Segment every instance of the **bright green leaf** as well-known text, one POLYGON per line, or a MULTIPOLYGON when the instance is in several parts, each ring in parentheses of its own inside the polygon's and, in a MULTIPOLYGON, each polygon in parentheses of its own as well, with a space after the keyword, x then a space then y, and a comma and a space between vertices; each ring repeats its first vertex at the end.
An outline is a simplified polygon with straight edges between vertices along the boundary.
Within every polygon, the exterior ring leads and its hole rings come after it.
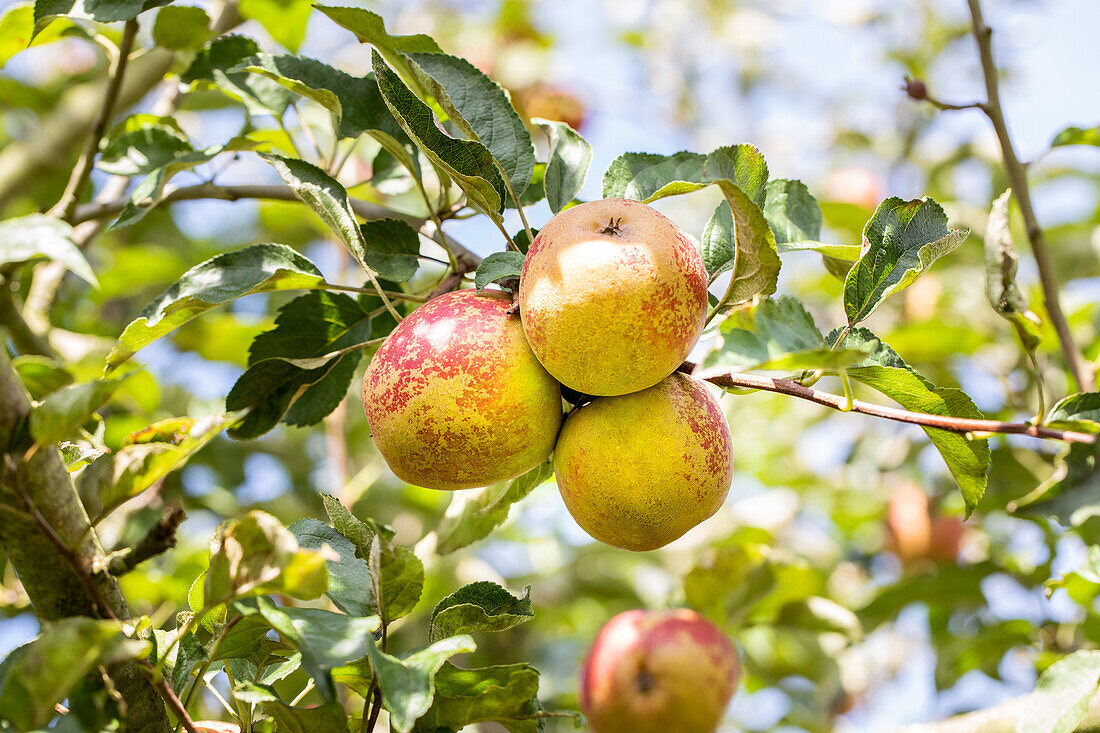
POLYGON ((269 115, 280 119, 290 103, 291 99, 289 91, 280 84, 268 78, 242 71, 230 71, 237 69, 243 61, 258 54, 260 48, 254 39, 239 35, 226 35, 212 41, 196 55, 190 66, 181 75, 181 81, 186 84, 208 83, 242 102, 250 113, 256 115, 269 115))
POLYGON ((432 706, 417 722, 414 730, 418 733, 434 733, 441 729, 462 730, 465 726, 492 721, 499 723, 511 733, 536 733, 543 729, 535 715, 541 708, 538 702, 539 671, 528 664, 515 664, 469 669, 462 669, 448 662, 441 667, 434 678, 436 688, 432 706))
POLYGON ((577 195, 584 185, 592 159, 592 149, 588 142, 577 132, 564 122, 532 117, 531 122, 545 130, 549 141, 549 151, 543 181, 545 196, 552 212, 556 214, 566 207, 577 195))
POLYGON ((1028 351, 1033 351, 1041 340, 1041 323, 1037 315, 1030 310, 1025 297, 1015 281, 1018 263, 1018 258, 1009 227, 1009 206, 1012 189, 1008 189, 994 201, 988 220, 984 241, 985 265, 985 290, 987 299, 995 311, 1012 324, 1021 342, 1028 351))
POLYGON ((147 10, 168 4, 171 0, 36 0, 34 10, 35 34, 40 33, 56 16, 67 16, 74 19, 91 20, 102 23, 107 23, 132 19, 147 10))
POLYGON ((764 214, 775 236, 777 245, 782 252, 783 245, 802 242, 817 242, 820 238, 822 214, 816 200, 800 180, 774 179, 767 183, 765 190, 764 214))
POLYGON ((82 252, 72 240, 72 226, 58 219, 41 214, 30 214, 0 222, 0 265, 15 264, 42 257, 61 262, 67 269, 97 288, 98 282, 82 252))
POLYGON ((191 6, 168 6, 159 11, 153 27, 153 37, 156 44, 173 50, 196 50, 202 47, 210 34, 210 18, 202 8, 191 6))
POLYGON ((1051 147, 1071 145, 1083 145, 1100 146, 1100 126, 1096 126, 1089 128, 1084 128, 1072 126, 1064 129, 1055 136, 1051 143, 1051 147))
POLYGON ((398 658, 385 653, 370 644, 368 653, 374 674, 382 693, 383 706, 390 714, 391 728, 399 733, 409 733, 415 723, 431 706, 435 691, 434 680, 436 673, 445 661, 456 654, 475 651, 476 647, 471 638, 464 635, 449 638, 436 642, 430 646, 398 658))
POLYGON ((275 41, 295 53, 305 37, 306 25, 312 10, 312 2, 308 0, 240 0, 239 9, 242 16, 258 21, 275 41))
POLYGON ((57 442, 75 430, 108 401, 115 391, 129 375, 117 378, 94 380, 64 387, 50 394, 32 410, 29 421, 31 434, 38 445, 45 445, 57 442))
POLYGON ((1087 559, 1081 567, 1074 571, 1067 572, 1061 577, 1049 579, 1043 584, 1049 595, 1058 589, 1064 589, 1072 600, 1086 608, 1091 608, 1093 603, 1100 592, 1100 546, 1094 545, 1089 548, 1087 559))

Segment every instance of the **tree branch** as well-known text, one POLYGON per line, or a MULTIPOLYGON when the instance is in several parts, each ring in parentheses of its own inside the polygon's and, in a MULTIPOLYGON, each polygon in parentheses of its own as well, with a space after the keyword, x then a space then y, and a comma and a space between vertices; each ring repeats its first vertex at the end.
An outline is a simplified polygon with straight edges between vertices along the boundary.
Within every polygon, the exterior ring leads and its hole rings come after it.
MULTIPOLYGON (((1063 431, 1022 423, 1011 423, 992 420, 949 417, 882 406, 857 400, 851 400, 851 408, 846 410, 849 402, 845 397, 813 389, 791 380, 741 373, 705 371, 694 374, 699 378, 724 388, 746 388, 778 393, 799 398, 840 411, 854 412, 905 423, 940 429, 956 433, 988 433, 1029 435, 1038 438, 1081 443, 1093 443, 1096 439, 1090 434, 1072 431, 1063 431)), ((680 370, 692 373, 693 365, 686 363, 680 370)))
POLYGON ((163 515, 137 544, 111 553, 107 558, 107 568, 111 575, 120 576, 125 574, 141 563, 174 547, 176 543, 176 531, 187 515, 182 508, 174 507, 166 510, 163 515))
POLYGON ((114 67, 111 71, 101 108, 96 118, 84 150, 75 168, 61 197, 49 213, 59 218, 69 219, 90 177, 100 143, 115 110, 129 58, 138 29, 138 22, 136 18, 130 18, 125 23, 114 67))
POLYGON ((1048 316, 1057 334, 1064 359, 1080 391, 1095 391, 1096 383, 1092 369, 1075 343, 1060 304, 1059 283, 1044 232, 1038 222, 1033 208, 1025 167, 1018 159, 1007 126, 999 94, 999 77, 992 51, 992 30, 984 21, 979 0, 967 0, 972 22, 971 29, 977 45, 987 94, 986 102, 961 105, 946 104, 930 97, 923 81, 907 79, 904 89, 911 98, 927 101, 940 109, 951 110, 955 109, 980 108, 990 120, 999 142, 1004 166, 1024 220, 1028 239, 1036 262, 1048 316))
MULTIPOLYGON (((1033 703, 1030 695, 1025 694, 1008 700, 996 706, 954 716, 938 722, 917 724, 904 727, 899 733, 1018 733, 1021 719, 1033 703)), ((1072 729, 1076 733, 1100 733, 1100 695, 1093 695, 1085 718, 1072 729)))
POLYGON ((7 330, 13 342, 22 354, 36 354, 56 359, 56 353, 46 339, 33 331, 26 322, 13 300, 10 283, 6 277, 0 275, 0 322, 7 330))

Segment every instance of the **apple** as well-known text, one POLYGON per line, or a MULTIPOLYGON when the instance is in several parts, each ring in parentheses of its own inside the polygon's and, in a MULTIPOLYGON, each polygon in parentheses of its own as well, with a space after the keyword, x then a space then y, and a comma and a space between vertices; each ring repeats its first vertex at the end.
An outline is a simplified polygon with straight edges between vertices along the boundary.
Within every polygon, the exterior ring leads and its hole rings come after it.
POLYGON ((718 511, 728 493, 732 478, 732 437, 720 406, 706 383, 676 372, 651 388, 627 395, 598 398, 572 412, 565 421, 555 449, 554 467, 558 485, 566 506, 579 525, 595 539, 614 546, 635 551, 653 550, 669 543, 718 511))
POLYGON ((602 628, 591 647, 580 674, 580 705, 592 730, 601 733, 710 733, 716 729, 737 686, 740 674, 738 654, 728 638, 716 627, 693 611, 680 609, 659 611, 634 610, 618 614, 602 628))
POLYGON ((519 319, 508 312, 512 299, 500 291, 487 291, 480 295, 465 289, 435 298, 406 317, 382 344, 368 366, 362 384, 362 402, 378 450, 396 475, 411 484, 435 489, 452 490, 481 486, 522 475, 549 457, 563 418, 559 385, 540 364, 526 342, 519 319))
POLYGON ((886 528, 887 532, 887 548, 896 554, 903 563, 910 564, 928 560, 939 562, 956 562, 965 526, 959 517, 945 515, 933 516, 927 494, 917 484, 907 483, 894 488, 887 506, 886 528))
POLYGON ((518 298, 523 327, 531 348, 550 374, 567 387, 588 395, 608 397, 647 389, 673 372, 683 361, 700 337, 707 309, 707 275, 698 249, 673 222, 643 203, 622 199, 607 199, 579 205, 557 214, 539 233, 531 245, 522 270, 518 298))

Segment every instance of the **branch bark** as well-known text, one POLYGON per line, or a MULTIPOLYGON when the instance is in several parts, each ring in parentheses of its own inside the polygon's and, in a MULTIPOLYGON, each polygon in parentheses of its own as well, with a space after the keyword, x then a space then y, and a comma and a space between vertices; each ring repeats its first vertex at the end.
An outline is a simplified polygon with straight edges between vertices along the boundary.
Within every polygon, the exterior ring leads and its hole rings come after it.
MULTIPOLYGON (((0 348, 0 450, 3 454, 3 473, 0 485, 0 544, 18 575, 40 619, 50 620, 73 616, 98 616, 96 599, 85 586, 83 580, 54 543, 59 538, 87 568, 102 560, 104 553, 56 448, 39 449, 29 460, 23 460, 26 440, 22 437, 30 410, 30 401, 4 350, 0 348), (52 539, 28 510, 27 499, 57 537, 52 539)), ((166 733, 170 728, 165 706, 138 663, 130 662, 111 666, 108 672, 127 704, 126 730, 166 733)), ((105 573, 96 573, 91 576, 97 593, 110 607, 110 611, 120 619, 129 619, 129 611, 115 579, 105 573)))
POLYGON ((992 52, 992 29, 985 23, 979 0, 968 0, 972 23, 972 33, 977 43, 988 100, 980 106, 992 124, 1001 148, 1004 165, 1026 226, 1027 235, 1038 269, 1047 313, 1058 337, 1067 365, 1081 391, 1095 391, 1096 385, 1092 370, 1075 343, 1060 304, 1059 283, 1044 232, 1039 224, 1033 208, 1025 167, 1018 159, 1007 127, 999 94, 999 78, 992 52))
POLYGON ((133 546, 112 552, 107 559, 107 567, 111 575, 120 576, 130 571, 139 564, 174 547, 176 543, 176 531, 187 515, 182 508, 175 507, 165 511, 161 519, 154 524, 140 541, 133 546))
MULTIPOLYGON (((956 433, 988 433, 1029 435, 1038 438, 1081 443, 1094 443, 1096 439, 1093 435, 1072 431, 1063 431, 1022 423, 1013 423, 991 420, 958 418, 915 412, 874 404, 852 399, 848 410, 848 400, 842 396, 809 388, 795 381, 750 374, 723 372, 704 371, 694 376, 724 388, 742 389, 746 388, 778 393, 799 398, 837 410, 869 415, 890 420, 940 429, 956 433)), ((692 373, 693 365, 685 364, 680 370, 692 373)))

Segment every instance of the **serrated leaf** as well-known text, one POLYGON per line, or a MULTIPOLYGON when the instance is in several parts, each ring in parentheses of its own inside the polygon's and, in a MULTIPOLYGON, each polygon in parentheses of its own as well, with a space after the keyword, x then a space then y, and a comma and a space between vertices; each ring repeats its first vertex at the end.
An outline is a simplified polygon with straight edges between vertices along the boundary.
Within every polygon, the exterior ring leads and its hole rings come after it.
POLYGON ((326 702, 335 701, 335 691, 329 675, 333 668, 363 658, 374 650, 373 633, 381 626, 378 616, 357 617, 315 608, 297 608, 276 606, 270 599, 262 597, 257 600, 259 612, 284 641, 300 651, 302 655, 302 666, 316 682, 318 690, 326 702))
POLYGON ((469 725, 493 721, 500 724, 512 733, 537 733, 541 728, 535 716, 540 708, 537 698, 539 683, 539 671, 528 664, 515 664, 469 669, 462 669, 448 662, 443 665, 435 675, 436 690, 431 708, 417 721, 414 730, 418 733, 434 733, 441 729, 460 730, 469 725))
POLYGON ((478 581, 464 586, 439 602, 433 611, 430 626, 430 640, 434 641, 459 634, 502 631, 525 622, 534 617, 531 606, 529 585, 522 598, 514 596, 501 586, 489 581, 478 581))
POLYGON ((303 518, 290 525, 289 530, 295 535, 300 547, 320 552, 325 546, 336 553, 336 558, 329 557, 326 561, 329 580, 326 594, 341 612, 353 616, 369 616, 376 605, 372 597, 370 572, 366 561, 356 556, 355 545, 336 530, 312 518, 303 518))
POLYGON ((777 246, 782 251, 783 245, 804 242, 819 242, 822 222, 822 213, 816 200, 800 180, 774 179, 766 183, 765 194, 764 214, 775 236, 777 246))
POLYGON ((588 142, 576 131, 564 122, 532 117, 531 122, 545 130, 549 143, 549 151, 543 179, 544 192, 552 213, 558 213, 574 200, 584 185, 592 160, 592 149, 588 142))
POLYGON ((316 288, 324 283, 321 273, 312 262, 285 245, 271 244, 257 244, 212 258, 187 271, 180 279, 146 307, 138 318, 128 325, 107 358, 106 372, 110 373, 143 347, 204 312, 248 294, 280 290, 316 288))
POLYGON ((717 148, 706 156, 704 167, 706 180, 718 182, 724 180, 733 184, 759 209, 765 205, 766 184, 768 180, 768 168, 763 155, 758 149, 746 143, 717 148))
POLYGON ((15 264, 43 257, 62 263, 67 269, 97 288, 98 282, 90 266, 81 251, 72 240, 72 227, 67 223, 55 218, 41 214, 32 214, 0 221, 0 265, 15 264))
POLYGON ((190 6, 170 6, 161 9, 158 13, 153 28, 153 38, 157 45, 170 49, 180 51, 200 49, 210 34, 210 18, 202 8, 190 6))
POLYGON ((445 661, 456 654, 472 652, 477 648, 470 636, 457 636, 438 641, 430 646, 398 658, 387 654, 378 649, 371 643, 368 650, 372 669, 382 693, 383 706, 390 714, 390 726, 399 733, 409 733, 417 720, 430 708, 435 694, 435 675, 445 661))
POLYGON ((305 37, 306 27, 312 8, 312 0, 240 0, 239 9, 242 16, 258 21, 275 41, 295 53, 305 37))
POLYGON ((122 503, 139 494, 173 471, 178 470, 199 450, 220 433, 239 419, 239 415, 216 415, 194 421, 176 430, 173 442, 148 442, 125 446, 108 458, 95 463, 79 477, 78 484, 83 496, 98 496, 101 503, 100 516, 104 516, 122 503))
POLYGON ((733 215, 728 202, 722 201, 718 205, 705 227, 701 243, 704 265, 708 273, 719 273, 733 260, 734 252, 734 226, 733 215))
POLYGON ((849 272, 845 281, 844 302, 849 324, 853 325, 865 319, 889 296, 907 287, 938 258, 952 251, 970 235, 968 229, 948 230, 946 214, 938 204, 928 198, 908 201, 892 197, 882 202, 864 228, 862 255, 849 272))
POLYGON ((479 293, 492 283, 511 284, 514 291, 522 270, 525 255, 519 252, 509 251, 492 253, 480 263, 475 274, 475 286, 479 293))
POLYGON ((369 556, 369 562, 378 611, 387 624, 411 612, 421 597, 425 580, 425 573, 423 563, 409 548, 394 544, 381 533, 376 533, 372 541, 369 556))
POLYGON ((533 489, 553 476, 552 462, 547 461, 512 481, 472 491, 455 492, 444 516, 434 531, 437 540, 436 552, 441 555, 453 552, 485 537, 506 520, 512 504, 527 496, 533 489))
POLYGON ((55 17, 64 16, 84 20, 92 20, 102 23, 107 23, 132 19, 144 11, 168 4, 173 0, 36 0, 34 10, 35 34, 41 32, 55 17))
POLYGON ((174 659, 168 676, 175 691, 181 694, 190 682, 196 668, 208 659, 205 649, 194 633, 188 633, 181 637, 174 650, 174 659))
POLYGON ((379 130, 403 143, 409 142, 390 114, 372 74, 362 77, 355 77, 320 61, 305 56, 257 54, 241 61, 240 69, 261 75, 319 104, 330 112, 342 137, 355 138, 367 130, 379 130))
POLYGON ((697 190, 705 185, 704 164, 707 156, 687 151, 681 151, 669 156, 646 153, 624 153, 614 160, 605 171, 602 183, 602 198, 626 198, 649 203, 663 197, 697 190))
POLYGON ((731 258, 720 265, 716 271, 710 273, 712 277, 731 268, 733 273, 721 302, 727 306, 745 302, 757 297, 771 295, 776 291, 779 270, 781 266, 773 235, 761 210, 741 189, 726 179, 715 181, 723 193, 732 212, 736 249, 731 258))
POLYGON ((254 509, 239 519, 228 521, 219 526, 210 544, 211 554, 210 565, 205 577, 203 596, 203 608, 210 609, 234 599, 267 593, 280 593, 305 600, 317 598, 327 590, 326 559, 319 553, 301 549, 294 535, 271 515, 254 509))
POLYGON ((392 529, 384 525, 380 525, 372 520, 363 521, 354 515, 337 499, 331 495, 322 493, 321 497, 327 514, 335 529, 348 539, 355 545, 357 556, 363 559, 369 558, 371 545, 375 536, 380 534, 386 539, 392 539, 394 533, 392 529))
POLYGON ((381 219, 368 221, 360 226, 364 241, 365 257, 368 264, 380 277, 393 282, 406 282, 414 276, 419 266, 420 241, 418 233, 407 222, 396 219, 381 219))
POLYGON ((109 400, 115 391, 129 375, 123 377, 108 379, 99 379, 64 387, 50 394, 31 411, 29 422, 31 435, 39 446, 57 442, 74 431, 109 400))
POLYGON ((95 620, 85 617, 74 617, 45 623, 41 632, 34 640, 13 650, 0 664, 0 718, 9 721, 18 730, 33 730, 43 727, 56 715, 54 705, 62 701, 79 684, 83 677, 97 666, 146 656, 150 648, 150 643, 127 638, 119 621, 95 620))
POLYGON ((1088 713, 1090 702, 1100 682, 1100 651, 1076 651, 1054 663, 1041 674, 1034 691, 1023 698, 1026 702, 1019 706, 1015 714, 1017 729, 1020 733, 1072 733, 1088 713))
MULTIPOLYGON (((945 416, 975 419, 984 418, 971 399, 960 389, 938 387, 907 365, 893 350, 865 328, 856 328, 851 331, 840 345, 841 349, 868 347, 872 350, 866 361, 845 370, 848 376, 873 388, 895 401, 907 410, 945 416)), ((970 440, 964 435, 935 428, 923 427, 926 435, 939 452, 960 488, 968 517, 984 494, 988 478, 990 459, 988 440, 984 438, 970 440)), ((826 341, 833 344, 838 337, 839 331, 834 331, 826 341)))
POLYGON ((335 22, 353 33, 361 43, 368 43, 374 46, 388 64, 399 70, 405 77, 407 82, 411 82, 413 76, 402 54, 409 53, 442 53, 442 50, 432 38, 424 34, 393 36, 386 31, 382 16, 363 8, 337 7, 316 4, 315 7, 335 22))
POLYGON ((290 92, 280 84, 268 78, 241 71, 230 71, 238 68, 243 61, 259 53, 259 45, 251 38, 239 35, 226 35, 212 41, 198 53, 188 68, 179 77, 183 83, 193 85, 200 82, 207 82, 233 97, 242 101, 249 113, 255 115, 270 115, 280 119, 291 102, 290 92))
POLYGON ((988 220, 984 240, 986 297, 995 311, 1012 324, 1021 342, 1027 351, 1034 351, 1041 339, 1041 324, 1039 318, 1029 309, 1026 299, 1015 281, 1018 264, 1018 259, 1009 226, 1009 205, 1012 191, 1008 189, 994 201, 988 220))
POLYGON ((865 347, 846 349, 830 349, 804 305, 794 297, 783 296, 776 300, 764 299, 755 308, 734 312, 722 322, 719 329, 719 344, 706 355, 702 363, 705 369, 719 368, 739 370, 758 369, 784 370, 805 369, 836 369, 855 364, 865 359, 871 349, 865 347))
POLYGON ((327 416, 344 398, 363 349, 381 339, 392 326, 392 319, 379 308, 369 309, 375 299, 366 298, 357 300, 341 293, 314 291, 290 301, 280 309, 275 328, 259 335, 253 342, 249 355, 249 367, 236 382, 226 399, 227 410, 249 410, 248 415, 230 431, 230 436, 239 439, 252 439, 270 430, 280 421, 293 425, 312 425, 327 416))
POLYGON ((1062 589, 1066 591, 1070 598, 1080 605, 1089 608, 1100 593, 1100 546, 1094 545, 1089 547, 1087 558, 1084 564, 1076 570, 1068 572, 1060 577, 1049 579, 1043 583, 1049 597, 1055 590, 1062 589))
MULTIPOLYGON (((211 644, 208 653, 211 662, 247 657, 259 650, 272 626, 258 613, 248 615, 236 616, 225 623, 211 644)), ((201 600, 197 605, 200 610, 202 606, 201 600)), ((199 582, 197 586, 201 592, 202 586, 199 582)), ((192 609, 197 606, 192 602, 192 609)))
POLYGON ((441 53, 412 53, 407 56, 414 63, 413 72, 422 71, 427 77, 421 76, 421 82, 432 91, 433 95, 454 123, 467 135, 486 146, 499 164, 501 172, 510 182, 517 196, 523 193, 531 181, 535 163, 535 152, 529 132, 516 112, 506 91, 467 60, 441 53))
POLYGON ((505 198, 504 183, 490 150, 478 142, 452 138, 440 129, 430 108, 413 94, 375 50, 372 54, 372 62, 379 89, 388 107, 401 127, 427 157, 447 174, 466 194, 469 201, 491 217, 499 221, 505 198))
POLYGON ((1085 128, 1070 126, 1059 132, 1054 138, 1051 143, 1051 147, 1071 145, 1083 145, 1100 146, 1100 126, 1085 128))

